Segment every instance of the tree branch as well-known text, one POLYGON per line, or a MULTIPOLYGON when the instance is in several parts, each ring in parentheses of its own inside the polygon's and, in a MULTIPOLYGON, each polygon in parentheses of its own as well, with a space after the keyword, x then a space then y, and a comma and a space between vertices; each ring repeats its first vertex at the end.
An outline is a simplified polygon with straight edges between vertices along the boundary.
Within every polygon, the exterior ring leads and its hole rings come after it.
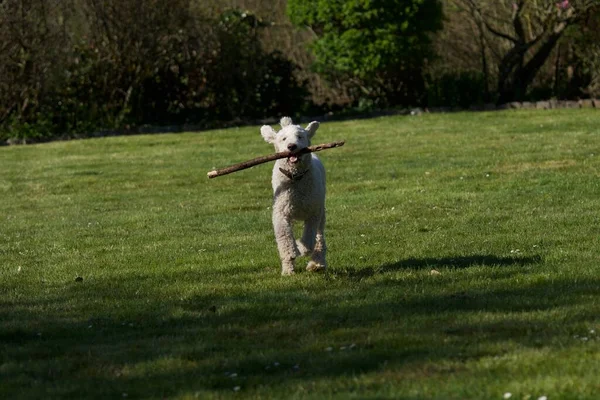
POLYGON ((505 39, 514 43, 518 43, 518 39, 517 39, 506 33, 500 31, 491 26, 484 16, 483 13, 476 0, 465 0, 469 8, 471 8, 473 16, 477 16, 477 17, 485 26, 488 31, 497 36, 505 39))
POLYGON ((513 21, 513 26, 515 31, 517 35, 520 40, 520 42, 525 43, 527 39, 521 18, 521 13, 522 13, 525 2, 524 0, 519 0, 515 5, 512 17, 513 21))

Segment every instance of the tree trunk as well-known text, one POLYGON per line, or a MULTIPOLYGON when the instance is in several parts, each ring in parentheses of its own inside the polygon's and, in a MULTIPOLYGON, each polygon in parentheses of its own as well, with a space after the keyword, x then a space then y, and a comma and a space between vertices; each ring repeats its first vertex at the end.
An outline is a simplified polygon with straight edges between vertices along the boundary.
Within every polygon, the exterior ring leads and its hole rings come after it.
POLYGON ((552 52, 564 32, 564 29, 550 35, 540 47, 536 49, 534 55, 525 63, 524 61, 528 46, 524 46, 516 45, 502 60, 500 64, 500 70, 498 83, 499 97, 498 103, 501 104, 513 101, 519 101, 523 99, 530 84, 531 84, 537 73, 544 64, 552 52))
POLYGON ((561 37, 564 30, 561 30, 560 32, 552 34, 544 44, 539 48, 535 54, 519 72, 520 72, 518 79, 525 89, 532 83, 537 73, 547 60, 561 37))
POLYGON ((498 90, 499 94, 498 103, 501 104, 521 99, 520 90, 522 89, 518 81, 519 74, 523 66, 523 60, 528 49, 529 48, 521 43, 517 43, 502 59, 499 66, 498 85, 498 90))
POLYGON ((479 36, 480 54, 481 58, 483 81, 484 79, 484 102, 487 103, 490 101, 489 78, 489 70, 487 57, 486 50, 486 45, 485 40, 484 29, 483 25, 481 21, 477 21, 477 25, 479 36))

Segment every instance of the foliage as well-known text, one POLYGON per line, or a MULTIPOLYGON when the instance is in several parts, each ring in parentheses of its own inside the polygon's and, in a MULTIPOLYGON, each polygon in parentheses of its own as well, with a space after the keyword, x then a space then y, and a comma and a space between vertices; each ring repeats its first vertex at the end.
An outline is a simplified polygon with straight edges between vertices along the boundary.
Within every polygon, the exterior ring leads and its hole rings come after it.
POLYGON ((463 71, 461 72, 447 72, 440 75, 442 76, 429 76, 427 80, 427 105, 430 107, 440 107, 438 106, 467 108, 472 105, 480 105, 486 102, 485 94, 486 90, 484 77, 479 72, 473 72, 463 71))
POLYGON ((503 103, 514 100, 523 100, 527 95, 527 90, 534 81, 538 72, 546 62, 561 39, 571 26, 579 26, 584 18, 600 8, 597 0, 566 0, 558 2, 554 0, 533 1, 535 0, 501 1, 475 0, 458 0, 457 3, 468 10, 473 19, 481 26, 485 27, 485 32, 507 43, 502 49, 498 66, 497 89, 499 102, 503 103))
POLYGON ((96 131, 134 131, 142 125, 193 125, 204 127, 284 115, 316 115, 331 111, 345 113, 397 105, 460 105, 518 98, 537 100, 550 97, 575 98, 600 96, 598 1, 594 0, 498 0, 450 0, 446 2, 431 0, 297 0, 285 1, 263 2, 256 0, 176 0, 169 2, 154 0, 1 0, 0 5, 0 144, 9 141, 42 141, 57 137, 87 136, 96 131), (440 21, 442 3, 444 16, 443 30, 440 21))
POLYGON ((212 65, 214 69, 208 71, 207 86, 212 95, 214 104, 211 110, 224 120, 238 119, 242 116, 257 118, 271 117, 275 115, 295 115, 302 112, 307 102, 307 93, 302 82, 298 81, 294 75, 296 67, 276 50, 270 53, 264 52, 259 40, 259 31, 269 25, 256 16, 244 11, 230 10, 222 15, 219 24, 219 50, 212 65))
POLYGON ((347 139, 346 147, 319 154, 328 171, 328 215, 329 275, 300 272, 291 279, 279 276, 278 257, 271 225, 270 167, 266 165, 208 181, 202 172, 269 150, 256 127, 174 135, 131 136, 0 148, 0 300, 0 398, 167 399, 288 398, 311 399, 502 399, 505 392, 513 399, 597 399, 598 391, 600 332, 598 202, 598 116, 595 110, 534 111, 436 114, 327 123, 319 129, 320 140, 347 139))
MULTIPOLYGON (((56 82, 56 78, 62 71, 64 54, 63 50, 69 41, 61 33, 64 21, 57 17, 67 12, 69 0, 62 4, 57 0, 46 2, 31 0, 7 0, 0 3, 0 131, 9 126, 9 130, 19 129, 20 133, 43 137, 48 135, 48 121, 50 117, 43 113, 41 106, 49 91, 49 86, 56 82)), ((1 132, 0 141, 5 138, 1 132)))
POLYGON ((441 3, 436 0, 380 0, 374 1, 354 0, 350 1, 302 0, 290 0, 288 4, 288 12, 292 22, 299 26, 308 26, 318 37, 310 47, 316 58, 314 66, 315 70, 332 81, 346 81, 354 91, 355 99, 366 97, 380 102, 384 105, 407 104, 419 98, 423 88, 421 69, 426 59, 431 56, 430 39, 429 35, 441 28, 441 3))
POLYGON ((43 3, 32 0, 9 0, 0 5, 0 22, 7 22, 0 34, 4 36, 7 56, 0 60, 0 140, 10 138, 33 140, 47 137, 90 133, 99 129, 127 130, 148 123, 160 125, 191 123, 211 125, 215 121, 241 120, 302 112, 308 101, 304 83, 295 78, 296 66, 276 51, 266 52, 260 43, 259 32, 268 25, 250 12, 233 9, 221 11, 214 17, 206 15, 189 0, 164 1, 118 0, 99 1, 91 0, 73 1, 66 11, 59 7, 60 2, 43 3))
POLYGON ((575 78, 575 82, 568 82, 570 87, 576 91, 576 95, 582 95, 596 98, 600 97, 600 7, 596 13, 590 13, 584 21, 582 21, 580 29, 573 30, 572 34, 573 38, 573 57, 572 62, 575 78))

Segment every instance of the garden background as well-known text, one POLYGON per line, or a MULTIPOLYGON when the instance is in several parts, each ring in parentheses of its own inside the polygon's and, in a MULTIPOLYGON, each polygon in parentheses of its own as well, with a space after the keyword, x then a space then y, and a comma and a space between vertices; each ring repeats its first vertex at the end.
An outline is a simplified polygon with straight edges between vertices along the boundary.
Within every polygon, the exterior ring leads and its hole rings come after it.
POLYGON ((463 108, 520 101, 588 99, 600 94, 600 14, 597 0, 416 0, 340 1, 306 0, 275 1, 237 0, 1 0, 0 5, 0 142, 20 142, 111 133, 136 132, 145 127, 187 126, 196 128, 219 127, 287 115, 353 114, 375 110, 411 107, 446 107, 463 108))

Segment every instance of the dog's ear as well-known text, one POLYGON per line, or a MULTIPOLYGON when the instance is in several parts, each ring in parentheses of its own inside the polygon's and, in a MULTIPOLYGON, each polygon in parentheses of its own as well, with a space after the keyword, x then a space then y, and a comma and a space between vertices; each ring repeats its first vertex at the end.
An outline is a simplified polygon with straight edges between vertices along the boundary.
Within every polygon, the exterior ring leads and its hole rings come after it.
POLYGON ((280 124, 282 128, 293 124, 292 119, 289 117, 282 117, 280 121, 280 124))
POLYGON ((309 123, 306 128, 305 128, 308 133, 308 137, 311 138, 315 135, 316 132, 320 125, 319 122, 315 121, 309 123))
POLYGON ((264 124, 261 128, 261 135, 266 142, 269 143, 273 143, 275 139, 276 133, 274 129, 270 126, 264 124))

